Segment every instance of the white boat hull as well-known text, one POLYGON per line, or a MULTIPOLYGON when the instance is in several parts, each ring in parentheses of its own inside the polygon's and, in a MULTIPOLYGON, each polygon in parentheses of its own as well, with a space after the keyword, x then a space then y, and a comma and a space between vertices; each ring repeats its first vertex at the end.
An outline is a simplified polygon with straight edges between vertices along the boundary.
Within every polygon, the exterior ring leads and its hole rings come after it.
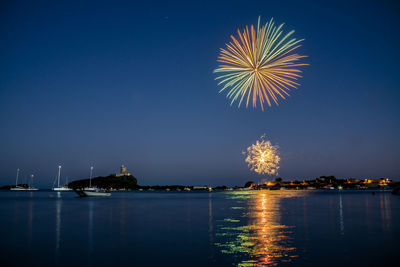
POLYGON ((111 196, 111 194, 110 192, 106 192, 87 190, 83 190, 75 189, 75 191, 79 196, 84 197, 107 197, 111 196))
POLYGON ((71 188, 63 187, 58 187, 54 188, 51 190, 56 191, 72 191, 72 189, 71 188))
POLYGON ((36 191, 39 189, 37 188, 27 188, 18 187, 14 188, 10 188, 10 190, 15 191, 36 191))

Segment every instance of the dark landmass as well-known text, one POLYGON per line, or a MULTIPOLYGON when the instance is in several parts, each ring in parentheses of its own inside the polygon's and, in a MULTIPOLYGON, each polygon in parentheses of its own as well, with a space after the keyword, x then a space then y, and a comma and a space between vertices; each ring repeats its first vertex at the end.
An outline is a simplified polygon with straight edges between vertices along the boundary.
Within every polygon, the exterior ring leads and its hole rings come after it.
MULTIPOLYGON (((0 190, 10 190, 11 188, 15 188, 16 186, 14 185, 4 185, 6 186, 2 186, 1 185, 0 190)), ((17 186, 20 187, 25 188, 29 188, 29 185, 27 184, 18 184, 17 186)))
MULTIPOLYGON (((214 190, 218 191, 229 190, 260 190, 264 189, 271 190, 299 190, 322 189, 330 190, 331 189, 389 189, 400 188, 400 182, 396 182, 391 180, 382 178, 376 179, 363 179, 365 180, 351 178, 347 179, 338 179, 334 176, 324 176, 311 180, 306 180, 300 181, 296 180, 292 181, 283 181, 282 178, 277 178, 272 181, 256 184, 252 181, 248 181, 243 187, 229 187, 225 185, 212 187, 206 185, 202 186, 176 185, 163 185, 143 186, 137 185, 137 179, 133 176, 128 174, 126 175, 111 175, 104 177, 91 178, 91 186, 107 190, 118 190, 163 191, 193 191, 200 190, 209 191, 214 190)), ((89 187, 90 183, 89 179, 80 180, 74 181, 68 184, 68 188, 79 189, 89 187)), ((15 187, 15 185, 8 185, 0 187, 0 190, 10 190, 10 188, 15 187)), ((28 184, 19 184, 18 186, 28 188, 28 184)))
POLYGON ((188 187, 181 185, 165 185, 163 186, 159 185, 155 185, 153 186, 139 186, 139 189, 146 190, 165 190, 169 189, 170 190, 174 190, 178 191, 183 190, 186 188, 188 188, 192 189, 194 187, 188 187))
MULTIPOLYGON (((213 188, 206 185, 202 186, 175 185, 155 185, 151 186, 139 186, 139 190, 163 190, 180 191, 184 190, 188 191, 195 190, 211 190, 216 188, 217 187, 213 188)), ((225 185, 224 188, 227 188, 225 185)))
POLYGON ((245 188, 254 187, 255 185, 256 184, 252 181, 247 181, 249 182, 246 182, 244 186, 245 188))
MULTIPOLYGON (((91 178, 91 186, 103 189, 112 190, 114 189, 119 190, 135 190, 139 188, 137 184, 137 180, 134 176, 130 175, 119 176, 113 175, 108 175, 110 176, 91 178)), ((90 183, 90 179, 82 179, 84 180, 79 180, 71 182, 68 185, 69 188, 78 189, 82 189, 86 187, 89 187, 90 183)))
MULTIPOLYGON (((268 189, 272 190, 285 189, 293 189, 297 190, 306 189, 392 189, 400 185, 400 182, 395 182, 389 179, 382 178, 376 179, 364 179, 364 180, 352 178, 344 179, 338 179, 334 176, 322 176, 313 180, 293 181, 283 181, 282 178, 277 178, 273 181, 261 184, 251 186, 252 189, 268 189)), ((250 181, 245 184, 249 186, 252 182, 250 181)))
POLYGON ((369 189, 393 189, 400 186, 400 182, 395 182, 391 180, 383 178, 377 179, 363 179, 365 180, 351 178, 347 179, 338 179, 334 176, 322 176, 312 180, 306 180, 300 181, 296 180, 292 181, 283 181, 283 179, 279 177, 274 180, 256 185, 252 180, 245 183, 244 187, 229 187, 225 185, 213 187, 205 186, 193 186, 173 185, 159 186, 161 185, 151 186, 138 186, 138 190, 162 190, 175 191, 188 190, 186 191, 195 190, 204 190, 208 191, 213 190, 260 190, 264 189, 271 190, 303 190, 318 189, 322 190, 341 189, 358 189, 362 190, 369 189))

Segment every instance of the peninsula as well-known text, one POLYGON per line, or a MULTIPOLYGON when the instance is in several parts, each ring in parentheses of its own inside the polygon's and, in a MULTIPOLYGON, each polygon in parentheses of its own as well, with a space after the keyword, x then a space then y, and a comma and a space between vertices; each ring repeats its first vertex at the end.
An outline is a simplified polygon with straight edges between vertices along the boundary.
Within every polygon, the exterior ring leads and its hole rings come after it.
POLYGON ((127 168, 122 164, 120 173, 115 174, 111 174, 105 177, 101 177, 101 176, 93 178, 78 180, 71 182, 67 185, 69 188, 76 189, 81 189, 92 186, 95 187, 107 190, 135 190, 139 188, 137 184, 137 180, 134 176, 127 172, 127 168))

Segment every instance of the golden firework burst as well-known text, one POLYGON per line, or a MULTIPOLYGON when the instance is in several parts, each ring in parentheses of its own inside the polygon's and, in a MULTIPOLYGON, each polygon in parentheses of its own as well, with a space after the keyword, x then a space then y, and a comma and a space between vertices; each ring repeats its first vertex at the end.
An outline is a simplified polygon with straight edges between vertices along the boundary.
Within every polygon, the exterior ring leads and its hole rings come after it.
POLYGON ((280 156, 279 157, 278 146, 274 145, 269 141, 265 139, 265 134, 260 139, 256 141, 256 143, 247 148, 247 152, 243 152, 246 156, 245 161, 248 165, 250 169, 258 174, 277 175, 279 170, 280 156))
POLYGON ((231 100, 231 105, 240 98, 238 108, 246 97, 246 108, 251 98, 254 109, 257 105, 257 98, 263 111, 265 102, 271 107, 271 100, 278 106, 278 96, 285 100, 285 96, 289 96, 290 89, 300 85, 296 81, 300 76, 301 71, 297 67, 308 65, 297 61, 305 57, 291 52, 300 47, 299 43, 304 39, 298 40, 289 37, 295 32, 293 30, 284 35, 282 29, 284 23, 276 27, 272 19, 260 28, 260 17, 256 28, 251 24, 250 31, 248 26, 241 32, 238 28, 238 38, 231 35, 232 41, 226 45, 226 49, 221 48, 218 62, 223 63, 213 72, 222 74, 215 79, 220 80, 219 85, 223 85, 220 93, 229 87, 230 89, 226 96, 231 100))

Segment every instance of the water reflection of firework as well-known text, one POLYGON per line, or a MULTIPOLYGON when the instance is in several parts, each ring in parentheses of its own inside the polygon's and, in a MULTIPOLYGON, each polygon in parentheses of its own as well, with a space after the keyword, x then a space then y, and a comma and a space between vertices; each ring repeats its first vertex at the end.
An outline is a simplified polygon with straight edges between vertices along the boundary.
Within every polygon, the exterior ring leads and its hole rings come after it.
POLYGON ((258 174, 277 175, 279 169, 280 157, 278 151, 278 146, 272 145, 270 141, 266 140, 264 134, 260 139, 256 141, 256 143, 247 148, 247 152, 244 153, 246 156, 245 162, 247 163, 250 169, 258 174))
POLYGON ((233 254, 238 261, 238 266, 274 266, 280 263, 288 262, 297 257, 295 247, 293 247, 291 235, 293 227, 288 226, 281 224, 280 219, 281 214, 280 210, 281 208, 280 203, 282 199, 301 196, 303 192, 288 191, 284 192, 258 191, 245 191, 241 192, 233 192, 226 195, 236 200, 236 204, 245 203, 244 212, 240 218, 231 218, 223 220, 224 225, 219 227, 217 234, 217 240, 222 241, 214 245, 219 247, 221 252, 225 254, 233 254), (248 218, 247 222, 242 218, 248 218))

